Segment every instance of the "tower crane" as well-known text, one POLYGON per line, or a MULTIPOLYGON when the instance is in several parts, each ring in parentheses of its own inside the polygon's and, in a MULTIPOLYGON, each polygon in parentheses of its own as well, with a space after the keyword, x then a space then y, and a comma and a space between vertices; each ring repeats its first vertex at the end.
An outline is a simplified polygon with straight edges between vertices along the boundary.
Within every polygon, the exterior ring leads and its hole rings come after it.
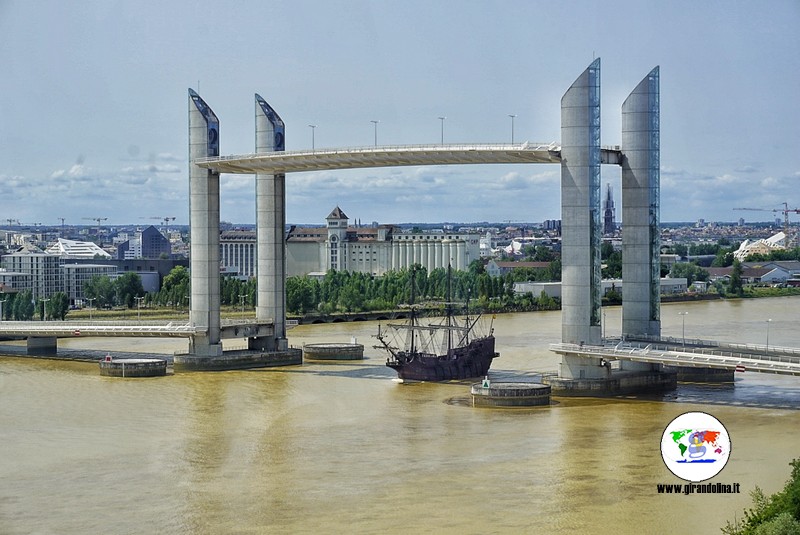
POLYGON ((169 230, 168 225, 169 225, 169 221, 173 221, 177 218, 173 216, 160 217, 158 216, 153 216, 148 219, 158 220, 163 222, 162 223, 165 228, 164 232, 168 235, 169 234, 169 230))
POLYGON ((734 208, 734 210, 761 211, 771 212, 775 213, 778 212, 782 212, 784 216, 784 233, 788 238, 789 222, 789 213, 793 213, 800 214, 800 209, 796 208, 792 209, 788 208, 788 202, 782 202, 784 208, 772 209, 751 208, 747 207, 741 208, 734 208))
POLYGON ((97 232, 99 236, 100 227, 103 220, 104 221, 105 221, 109 218, 105 217, 102 218, 98 217, 84 217, 81 219, 88 220, 97 221, 97 232))

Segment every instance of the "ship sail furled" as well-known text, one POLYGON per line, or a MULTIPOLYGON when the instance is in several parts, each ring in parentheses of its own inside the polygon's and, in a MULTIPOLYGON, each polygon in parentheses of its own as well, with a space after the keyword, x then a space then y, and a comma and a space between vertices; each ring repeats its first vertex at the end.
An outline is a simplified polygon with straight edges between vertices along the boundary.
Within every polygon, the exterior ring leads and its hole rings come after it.
MULTIPOLYGON (((447 299, 445 305, 445 314, 440 323, 421 323, 414 300, 415 294, 415 269, 411 270, 411 301, 408 324, 388 324, 386 330, 379 328, 376 337, 382 345, 376 347, 387 351, 389 355, 386 365, 396 370, 400 379, 408 380, 437 381, 478 377, 486 375, 493 359, 500 355, 494 351, 495 341, 491 327, 488 335, 479 335, 474 332, 480 316, 471 319, 468 314, 460 321, 455 316, 455 304, 450 301, 451 268, 448 266, 447 291, 447 299), (402 332, 405 339, 401 349, 398 342, 402 332)), ((468 313, 468 303, 467 299, 465 308, 468 313)))

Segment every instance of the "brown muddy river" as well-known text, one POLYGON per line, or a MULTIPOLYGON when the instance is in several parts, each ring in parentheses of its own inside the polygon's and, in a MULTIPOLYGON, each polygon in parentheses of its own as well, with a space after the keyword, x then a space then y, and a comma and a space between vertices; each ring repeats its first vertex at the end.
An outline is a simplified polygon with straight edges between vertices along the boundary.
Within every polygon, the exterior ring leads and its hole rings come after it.
MULTIPOLYGON (((747 493, 757 484, 769 493, 779 490, 789 475, 789 460, 800 456, 800 378, 750 373, 738 374, 735 385, 709 386, 682 384, 668 395, 597 399, 556 398, 550 407, 525 409, 481 409, 468 406, 469 383, 398 384, 379 351, 371 349, 376 322, 301 326, 289 331, 290 343, 349 342, 353 336, 367 347, 365 361, 215 373, 186 373, 151 379, 101 378, 96 364, 0 357, 0 532, 7 534, 48 533, 460 533, 664 533, 691 526, 692 533, 715 533, 752 503, 747 493), (741 483, 741 495, 658 495, 658 483, 681 483, 662 463, 659 446, 664 427, 678 414, 700 410, 711 413, 727 427, 733 447, 728 465, 710 482, 741 483)), ((769 345, 800 347, 800 297, 663 305, 663 335, 681 336, 681 311, 688 311, 685 336, 764 344, 769 317, 769 345)), ((501 357, 493 365, 490 378, 531 380, 537 371, 556 370, 558 358, 546 345, 560 340, 560 312, 498 315, 494 328, 501 357)), ((185 340, 97 339, 61 341, 62 346, 163 353, 185 348, 185 340)), ((608 308, 606 334, 620 334, 620 308, 608 308)))

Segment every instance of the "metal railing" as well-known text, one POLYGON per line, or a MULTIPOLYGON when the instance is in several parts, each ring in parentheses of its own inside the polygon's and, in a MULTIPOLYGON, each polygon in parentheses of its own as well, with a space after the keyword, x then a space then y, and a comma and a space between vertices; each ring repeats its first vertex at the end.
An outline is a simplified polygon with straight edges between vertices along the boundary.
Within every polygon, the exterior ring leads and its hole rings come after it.
POLYGON ((604 359, 609 361, 618 360, 628 360, 678 366, 702 367, 732 369, 742 366, 749 371, 795 375, 800 375, 800 362, 797 358, 778 355, 762 355, 710 350, 695 352, 695 348, 677 349, 672 347, 649 344, 642 346, 624 342, 620 342, 613 346, 596 346, 564 343, 550 344, 550 350, 559 353, 569 353, 604 359))
POLYGON ((750 354, 765 353, 776 353, 784 355, 795 356, 800 358, 800 349, 773 345, 750 344, 723 342, 713 340, 695 339, 672 337, 666 337, 651 335, 637 335, 633 336, 627 335, 625 341, 638 341, 663 342, 675 346, 691 346, 695 349, 703 349, 713 347, 735 350, 750 354))
MULTIPOLYGON (((307 149, 292 151, 241 154, 237 154, 214 157, 198 158, 193 161, 196 163, 207 163, 222 162, 234 160, 248 160, 291 157, 360 154, 395 153, 427 151, 434 152, 504 151, 543 151, 560 152, 561 145, 554 142, 548 143, 525 143, 506 144, 502 143, 478 144, 463 143, 453 144, 423 144, 372 146, 343 147, 335 148, 307 149)), ((602 148, 613 151, 620 149, 616 146, 611 146, 602 148)))

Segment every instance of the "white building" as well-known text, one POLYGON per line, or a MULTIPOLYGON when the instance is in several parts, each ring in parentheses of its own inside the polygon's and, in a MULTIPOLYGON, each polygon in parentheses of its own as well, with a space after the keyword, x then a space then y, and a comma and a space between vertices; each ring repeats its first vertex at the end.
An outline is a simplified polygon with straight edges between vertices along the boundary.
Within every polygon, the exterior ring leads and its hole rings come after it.
POLYGON ((85 283, 95 276, 107 276, 113 279, 117 274, 117 268, 113 265, 83 264, 65 264, 61 266, 63 274, 63 289, 72 304, 82 304, 85 298, 83 291, 85 283))
POLYGON ((454 269, 466 270, 471 262, 480 258, 480 235, 476 233, 465 233, 447 229, 416 233, 404 232, 394 225, 350 226, 348 216, 337 206, 326 218, 326 227, 299 228, 293 227, 287 235, 287 276, 304 275, 315 272, 325 272, 331 269, 368 273, 378 276, 388 271, 408 268, 414 264, 420 264, 429 271, 438 268, 445 268, 450 264, 454 269))
POLYGON ((63 259, 79 259, 94 258, 111 259, 111 255, 92 242, 84 241, 78 241, 59 238, 56 243, 47 248, 46 253, 57 256, 63 259))
POLYGON ((45 298, 63 289, 59 256, 48 254, 36 248, 28 247, 24 249, 8 255, 4 255, 0 261, 0 265, 8 272, 30 275, 30 279, 25 288, 13 287, 18 290, 32 289, 34 299, 45 298))
MULTIPOLYGON (((514 284, 514 293, 519 294, 532 293, 534 297, 538 297, 543 290, 549 297, 556 298, 561 298, 561 282, 518 282, 514 284)), ((661 288, 660 292, 662 295, 666 294, 685 293, 687 290, 687 278, 660 278, 660 284, 661 288)), ((622 295, 623 289, 623 283, 621 279, 604 279, 602 282, 602 291, 603 295, 613 290, 622 295)))
POLYGON ((760 254, 767 255, 776 250, 781 250, 786 248, 786 235, 782 231, 768 238, 756 240, 755 241, 745 240, 741 243, 739 249, 733 253, 735 259, 743 261, 749 256, 753 254, 760 254))
POLYGON ((244 279, 248 279, 256 275, 256 231, 252 230, 227 230, 220 233, 220 256, 221 268, 224 273, 230 274, 244 279))

